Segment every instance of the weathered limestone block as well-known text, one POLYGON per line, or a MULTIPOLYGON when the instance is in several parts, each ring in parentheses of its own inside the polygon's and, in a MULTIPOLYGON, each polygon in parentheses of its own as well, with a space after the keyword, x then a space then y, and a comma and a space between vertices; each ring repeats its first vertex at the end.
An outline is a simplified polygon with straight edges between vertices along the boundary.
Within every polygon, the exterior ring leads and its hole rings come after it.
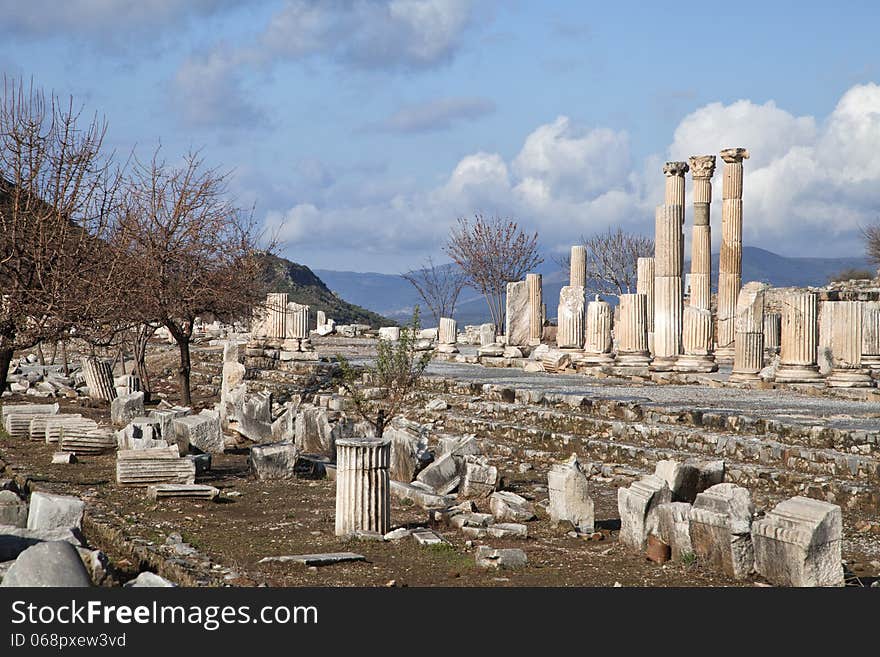
POLYGON ((286 479, 293 478, 295 474, 297 460, 300 452, 294 444, 286 442, 263 445, 251 446, 248 459, 248 464, 251 471, 258 480, 286 479))
POLYGON ((473 499, 488 498, 495 490, 499 482, 498 468, 489 464, 485 457, 466 456, 459 497, 473 499))
POLYGON ((754 508, 748 489, 729 483, 716 485, 697 495, 691 512, 690 525, 690 535, 695 555, 728 575, 738 579, 746 578, 754 572, 754 553, 751 535, 751 527, 754 508))
POLYGON ((19 498, 15 492, 8 490, 0 490, 0 525, 6 525, 21 528, 26 528, 28 519, 28 506, 27 502, 19 498))
POLYGON ((506 491, 498 491, 491 494, 490 499, 490 509, 493 516, 500 522, 519 522, 532 520, 536 517, 533 505, 524 498, 512 492, 506 491))
POLYGON ((666 482, 662 479, 653 475, 647 475, 634 482, 627 488, 618 488, 618 510, 620 515, 621 525, 619 540, 631 550, 639 552, 644 551, 649 530, 652 523, 652 513, 656 506, 671 501, 671 492, 666 482))
POLYGON ((0 406, 0 423, 5 424, 6 416, 10 414, 41 416, 49 416, 58 414, 60 408, 58 404, 37 404, 21 403, 19 404, 5 403, 0 406))
POLYGON ((220 491, 216 487, 200 484, 155 484, 147 487, 147 498, 156 501, 163 499, 176 498, 184 498, 202 500, 215 500, 219 495, 220 491))
POLYGON ((218 413, 206 410, 198 414, 175 419, 173 423, 178 444, 189 445, 204 453, 223 453, 225 447, 223 434, 218 413))
POLYGON ((724 481, 725 471, 725 462, 720 460, 704 462, 698 461, 691 461, 682 463, 674 460, 660 460, 656 465, 654 474, 667 482, 672 494, 672 501, 693 503, 698 494, 711 487, 724 481))
POLYGON ((233 393, 228 397, 232 411, 228 427, 252 441, 266 441, 272 436, 272 396, 270 392, 264 391, 248 393, 242 385, 239 390, 233 393))
POLYGON ((563 522, 571 523, 574 528, 581 533, 592 533, 594 529, 594 503, 589 494, 589 483, 585 472, 575 453, 565 463, 553 465, 548 474, 549 503, 548 512, 552 522, 556 524, 563 522))
POLYGON ((344 418, 338 418, 331 425, 331 416, 337 417, 338 413, 328 411, 309 404, 305 404, 300 407, 295 420, 295 443, 302 452, 308 454, 316 454, 334 458, 336 451, 334 446, 337 439, 353 436, 353 426, 351 421, 344 418))
POLYGON ((427 438, 418 431, 407 427, 396 427, 392 426, 384 430, 383 437, 391 441, 391 450, 389 470, 390 479, 406 482, 411 482, 419 471, 431 458, 427 448, 427 438))
POLYGON ((506 289, 506 330, 507 344, 511 346, 518 346, 527 345, 529 341, 529 287, 527 282, 523 281, 509 282, 506 289))
POLYGON ((45 443, 58 443, 64 431, 70 432, 77 431, 84 432, 99 428, 97 424, 94 420, 77 415, 61 414, 46 418, 45 443))
POLYGON ((559 348, 576 349, 581 349, 584 343, 585 325, 585 291, 583 287, 564 286, 561 290, 557 316, 558 326, 556 342, 559 348))
POLYGON ((69 529, 80 531, 82 527, 82 522, 85 506, 84 502, 77 497, 37 492, 33 492, 30 499, 27 524, 27 529, 36 530, 69 529))
POLYGON ((380 327, 378 333, 378 339, 388 341, 398 341, 400 338, 400 327, 380 327))
POLYGON ((670 546, 672 559, 677 561, 693 553, 693 548, 690 537, 690 518, 692 505, 685 502, 672 502, 658 505, 655 510, 655 515, 653 521, 656 527, 655 532, 666 545, 670 546))
POLYGON ((388 472, 390 453, 390 440, 382 438, 349 438, 336 441, 337 463, 335 532, 337 536, 350 535, 358 531, 376 532, 384 536, 390 529, 390 486, 388 472))
POLYGON ((496 328, 494 323, 485 323, 480 325, 479 330, 479 342, 480 346, 487 346, 495 344, 496 340, 496 328))
POLYGON ((527 556, 524 551, 518 548, 514 548, 494 549, 488 546, 479 546, 475 556, 477 566, 482 568, 511 569, 523 567, 527 565, 528 561, 527 556))
POLYGON ((540 359, 543 368, 545 372, 554 373, 558 373, 562 372, 570 366, 571 362, 571 354, 558 350, 548 350, 540 359))
POLYGON ((841 546, 843 529, 841 508, 836 505, 806 497, 797 496, 779 504, 763 518, 755 522, 752 528, 756 571, 770 582, 778 586, 810 587, 823 586, 844 586, 844 574, 841 558, 841 546))
POLYGON ((169 447, 137 450, 121 450, 117 452, 117 462, 116 466, 117 482, 122 485, 139 486, 147 486, 151 484, 172 483, 191 484, 195 483, 196 464, 193 459, 181 458, 176 444, 169 447))
POLYGON ((70 430, 62 428, 59 443, 61 450, 78 454, 100 454, 114 450, 117 446, 116 438, 110 430, 102 428, 95 428, 84 431, 70 430))
POLYGON ((116 426, 122 426, 128 423, 131 419, 144 415, 144 392, 133 392, 133 393, 116 397, 111 402, 111 422, 116 426))
POLYGON ((463 468, 461 462, 451 454, 445 454, 423 469, 417 476, 417 481, 425 485, 438 495, 446 495, 456 490, 460 486, 463 468))
POLYGON ((23 551, 8 570, 0 586, 6 587, 88 587, 92 585, 91 579, 76 548, 66 541, 50 541, 39 543, 23 551))
POLYGON ((88 358, 83 358, 81 362, 82 370, 89 392, 90 399, 103 400, 109 402, 113 400, 116 396, 116 392, 111 367, 109 362, 92 357, 88 358))

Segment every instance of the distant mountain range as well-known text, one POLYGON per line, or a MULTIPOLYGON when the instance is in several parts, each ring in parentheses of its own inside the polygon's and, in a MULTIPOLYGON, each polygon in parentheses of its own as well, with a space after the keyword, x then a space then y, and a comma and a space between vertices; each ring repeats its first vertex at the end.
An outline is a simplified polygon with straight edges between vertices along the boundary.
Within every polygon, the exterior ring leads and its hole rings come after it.
MULTIPOLYGON (((314 271, 335 294, 357 305, 399 322, 404 322, 411 317, 413 308, 417 303, 422 309, 422 324, 426 326, 433 323, 422 300, 411 284, 398 275, 325 270, 314 271)), ((848 269, 875 271, 865 257, 842 258, 787 257, 756 247, 743 247, 743 281, 762 281, 777 287, 798 286, 820 286, 826 284, 831 276, 848 269)), ((568 283, 568 277, 550 257, 545 257, 545 263, 537 270, 543 274, 543 290, 549 317, 555 317, 560 288, 568 283)), ((460 324, 473 324, 490 321, 486 302, 478 292, 465 287, 459 299, 455 314, 460 324)), ((719 254, 713 254, 713 284, 717 284, 719 254)), ((689 271, 689 263, 685 263, 685 272, 689 271)))

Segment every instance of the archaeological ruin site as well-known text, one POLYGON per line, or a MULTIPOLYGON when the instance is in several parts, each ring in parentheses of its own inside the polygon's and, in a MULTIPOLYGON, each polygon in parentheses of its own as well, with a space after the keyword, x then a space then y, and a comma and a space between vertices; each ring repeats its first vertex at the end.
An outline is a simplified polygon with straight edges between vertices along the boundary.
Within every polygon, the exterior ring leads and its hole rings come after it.
POLYGON ((177 332, 163 325, 146 337, 143 365, 153 376, 148 391, 126 343, 88 343, 82 330, 14 351, 0 402, 0 574, 3 586, 200 587, 313 586, 872 587, 880 581, 880 290, 877 279, 845 281, 811 288, 781 288, 743 279, 743 173, 750 150, 735 147, 664 164, 665 196, 642 232, 654 237, 654 252, 638 258, 636 291, 613 296, 590 293, 587 250, 579 243, 570 249, 568 284, 550 299, 537 272, 506 282, 503 316, 497 324, 463 325, 452 316, 400 325, 345 322, 293 292, 274 289, 232 322, 204 312, 192 325, 187 356, 190 400, 180 395, 177 332), (720 265, 712 271, 712 224, 721 236, 720 265), (709 215, 714 193, 721 195, 721 217, 709 215), (382 373, 403 366, 405 385, 382 373))

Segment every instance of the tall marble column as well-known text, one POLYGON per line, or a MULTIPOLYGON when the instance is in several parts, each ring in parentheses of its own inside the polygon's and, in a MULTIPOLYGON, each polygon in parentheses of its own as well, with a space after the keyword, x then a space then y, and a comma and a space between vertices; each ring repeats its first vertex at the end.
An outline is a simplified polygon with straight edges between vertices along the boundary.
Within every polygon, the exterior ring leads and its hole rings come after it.
POLYGON ((583 287, 565 286, 561 288, 557 317, 557 347, 563 349, 581 349, 583 346, 585 330, 584 322, 585 318, 585 311, 584 304, 585 296, 583 287))
POLYGON ((873 370, 880 370, 880 302, 873 301, 864 303, 862 355, 862 365, 873 370))
POLYGON ((794 292, 787 295, 783 301, 782 312, 780 351, 780 364, 775 377, 775 382, 791 384, 809 384, 816 385, 822 382, 817 363, 818 331, 818 295, 813 292, 794 292))
POLYGON ((389 482, 390 438, 347 438, 336 440, 337 463, 335 533, 338 537, 350 535, 357 531, 375 532, 383 535, 388 532, 390 521, 390 486, 389 482))
POLYGON ((647 324, 649 351, 653 352, 654 312, 654 293, 655 261, 653 257, 639 257, 637 260, 637 286, 636 293, 646 295, 647 313, 647 324))
POLYGON ((612 349, 612 337, 613 313, 610 304, 600 300, 597 294, 594 300, 589 302, 586 311, 584 354, 577 361, 589 366, 600 366, 613 362, 612 349))
POLYGON ((616 326, 618 344, 615 365, 625 367, 645 367, 651 362, 647 344, 647 306, 645 294, 621 294, 619 298, 619 318, 616 326))
POLYGON ((526 277, 526 281, 528 286, 529 300, 529 345, 534 346, 540 345, 543 334, 542 291, 542 274, 530 273, 526 277))
POLYGON ((694 219, 691 249, 690 305, 697 308, 709 310, 711 301, 711 243, 710 208, 712 197, 711 179, 714 174, 716 158, 712 155, 690 156, 689 163, 693 180, 694 200, 694 219))
POLYGON ((662 170, 666 176, 665 205, 657 208, 655 219, 655 270, 654 301, 654 359, 650 369, 657 371, 671 371, 681 350, 682 317, 683 305, 683 258, 684 242, 683 237, 685 186, 685 174, 689 169, 686 162, 667 162, 662 170))
POLYGON ((861 357, 862 352, 863 316, 862 302, 854 301, 825 302, 833 307, 831 333, 831 341, 833 369, 825 383, 831 387, 871 387, 873 383, 868 370, 862 366, 861 357))
POLYGON ((777 312, 765 312, 764 317, 764 345, 765 351, 769 354, 775 354, 779 353, 781 340, 781 313, 777 312))
POLYGON ((719 269, 718 302, 717 311, 717 338, 716 359, 729 362, 734 355, 735 328, 737 299, 742 285, 742 209, 743 159, 748 159, 749 151, 743 148, 729 148, 720 152, 724 162, 722 202, 722 236, 719 269))
POLYGON ((583 245, 575 245, 571 247, 570 260, 570 281, 569 285, 572 287, 581 287, 586 288, 586 247, 583 245))
POLYGON ((729 378, 730 382, 749 383, 760 381, 759 372, 763 369, 764 349, 764 296, 767 285, 759 282, 750 282, 741 289, 736 306, 735 337, 735 350, 733 371, 729 378))

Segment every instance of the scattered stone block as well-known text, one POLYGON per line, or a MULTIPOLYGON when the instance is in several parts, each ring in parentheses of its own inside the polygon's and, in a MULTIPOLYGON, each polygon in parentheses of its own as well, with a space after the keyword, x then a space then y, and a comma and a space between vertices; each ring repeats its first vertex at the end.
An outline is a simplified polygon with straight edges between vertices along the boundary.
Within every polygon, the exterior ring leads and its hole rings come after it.
POLYGON ((693 555, 693 549, 690 538, 690 518, 692 505, 684 502, 672 502, 658 505, 655 510, 654 520, 656 524, 656 532, 662 541, 670 547, 672 559, 678 561, 688 555, 693 555))
POLYGON ((751 535, 751 527, 754 508, 748 489, 729 483, 716 484, 697 496, 690 515, 690 536, 695 556, 737 579, 747 578, 754 570, 754 553, 751 535))
POLYGON ((508 538, 520 538, 524 539, 528 537, 528 530, 526 525, 518 523, 498 523, 489 526, 487 529, 488 536, 499 539, 508 538))
POLYGON ((77 497, 39 492, 34 492, 30 496, 27 528, 33 530, 69 529, 81 532, 85 503, 77 497))
POLYGON ((54 464, 73 464, 77 462, 76 454, 73 452, 53 452, 51 463, 54 464))
POLYGON ((224 452, 225 444, 220 422, 219 412, 203 411, 198 415, 191 415, 172 420, 178 445, 185 445, 193 447, 202 452, 216 454, 224 452))
POLYGON ((391 440, 391 449, 389 475, 391 479, 408 482, 412 481, 422 466, 431 459, 427 449, 427 439, 418 432, 407 427, 392 427, 384 430, 383 437, 391 440))
POLYGON ((81 545, 80 536, 71 529, 67 528, 44 530, 34 530, 4 525, 0 525, 0 562, 7 562, 14 559, 26 549, 41 542, 50 541, 66 541, 75 546, 81 545))
POLYGON ((281 563, 292 562, 301 564, 307 566, 322 566, 345 562, 360 561, 364 561, 365 557, 359 554, 350 552, 342 552, 340 553, 326 553, 316 554, 288 555, 272 557, 265 557, 260 559, 258 563, 264 563, 277 562, 281 563))
POLYGON ((120 450, 117 454, 117 462, 116 466, 117 482, 122 485, 137 486, 145 486, 162 483, 191 484, 195 483, 195 464, 193 460, 181 458, 177 446, 173 445, 166 448, 139 450, 120 450))
POLYGON ((100 454, 112 451, 117 448, 117 439, 111 431, 101 428, 95 428, 84 431, 62 427, 59 439, 60 448, 64 451, 82 454, 100 454))
POLYGON ((165 587, 176 587, 177 585, 170 581, 154 573, 147 571, 141 573, 136 577, 122 585, 126 588, 143 588, 150 587, 154 588, 165 587))
POLYGON ((496 549, 486 546, 479 546, 475 555, 477 566, 482 568, 511 569, 520 568, 526 566, 528 562, 527 556, 523 550, 516 548, 496 549))
POLYGON ((398 341, 400 338, 400 327, 381 327, 378 331, 378 340, 394 341, 398 341))
POLYGON ((459 487, 461 480, 461 471, 459 463, 455 457, 451 454, 446 454, 423 469, 417 476, 417 480, 429 487, 438 495, 447 495, 459 487))
POLYGON ((841 508, 836 505, 806 497, 798 496, 780 503, 764 517, 753 524, 752 531, 756 571, 774 585, 791 587, 844 586, 844 574, 841 558, 841 547, 843 528, 841 508))
POLYGON ((147 486, 147 493, 148 498, 155 501, 162 499, 175 498, 186 498, 208 500, 213 500, 218 496, 220 491, 215 487, 197 484, 158 484, 147 486))
POLYGON ((58 403, 50 404, 12 403, 3 403, 0 407, 0 421, 5 427, 6 417, 10 414, 40 416, 50 416, 58 414, 60 407, 58 403))
POLYGON ((412 530, 402 527, 401 528, 397 528, 385 534, 383 538, 387 541, 394 541, 402 539, 408 537, 412 532, 412 530))
POLYGON ((111 422, 116 426, 123 426, 136 417, 143 416, 144 412, 144 392, 132 392, 134 393, 118 396, 111 401, 111 422))
POLYGON ((620 515, 621 525, 619 541, 632 550, 640 553, 645 550, 649 527, 651 523, 650 516, 654 509, 659 505, 671 501, 671 491, 665 481, 653 475, 647 475, 636 481, 629 488, 618 488, 618 510, 620 515))
POLYGON ((442 398, 435 398, 427 403, 425 407, 425 411, 443 411, 448 409, 449 407, 448 403, 442 398))
POLYGON ((455 500, 454 496, 444 495, 439 495, 416 485, 399 481, 390 480, 390 493, 399 499, 408 499, 420 507, 428 510, 433 509, 446 508, 454 504, 455 500))
POLYGON ((488 464, 487 460, 476 457, 469 456, 465 458, 464 473, 459 493, 459 497, 476 499, 487 498, 496 490, 499 480, 499 474, 497 468, 488 464))
POLYGON ((65 541, 50 541, 39 543, 23 551, 8 570, 0 587, 91 587, 91 579, 75 547, 65 541))
POLYGON ((672 501, 693 503, 699 493, 711 487, 724 481, 725 469, 724 461, 719 460, 706 462, 687 462, 683 463, 673 460, 660 460, 655 467, 655 475, 666 481, 672 493, 672 501))
POLYGON ((427 546, 447 543, 444 539, 434 531, 428 529, 411 532, 415 541, 420 545, 427 545, 427 546))
POLYGON ((490 514, 470 512, 464 512, 451 516, 450 520, 450 524, 459 529, 466 526, 477 527, 487 527, 494 522, 494 517, 490 514))
POLYGON ((548 512, 553 523, 567 522, 574 526, 578 532, 586 534, 594 532, 594 503, 589 494, 589 483, 585 472, 578 460, 576 454, 572 454, 569 460, 565 463, 552 466, 548 474, 548 486, 550 502, 548 512))
POLYGON ((0 525, 7 525, 20 528, 26 528, 28 517, 28 506, 27 502, 21 499, 15 492, 8 490, 0 490, 0 525))
POLYGON ((536 517, 535 510, 532 504, 522 497, 510 491, 498 491, 490 495, 490 509, 493 515, 498 521, 505 522, 529 521, 536 517))
POLYGON ((296 467, 299 450, 293 443, 277 443, 276 444, 260 445, 251 448, 248 460, 249 468, 258 480, 285 479, 293 478, 296 473, 296 467))

